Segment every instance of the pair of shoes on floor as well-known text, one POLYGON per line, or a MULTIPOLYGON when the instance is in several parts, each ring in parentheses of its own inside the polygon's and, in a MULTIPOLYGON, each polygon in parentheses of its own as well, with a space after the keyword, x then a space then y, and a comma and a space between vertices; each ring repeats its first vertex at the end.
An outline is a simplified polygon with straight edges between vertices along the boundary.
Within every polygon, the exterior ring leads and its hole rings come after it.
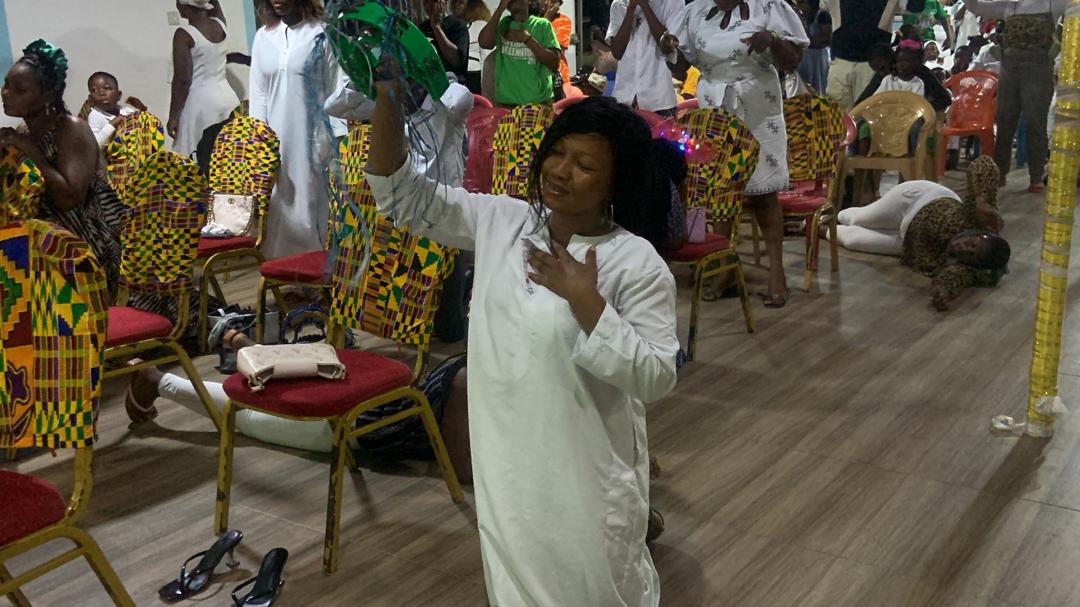
MULTIPOLYGON (((191 597, 203 591, 208 587, 218 565, 224 556, 228 554, 227 567, 234 568, 240 564, 234 557, 234 551, 244 537, 241 530, 230 530, 218 538, 208 550, 195 554, 186 560, 177 579, 170 582, 159 590, 159 595, 162 600, 171 603, 191 597), (187 568, 187 564, 200 557, 199 562, 190 572, 187 568)), ((257 575, 234 588, 231 594, 234 607, 270 607, 277 598, 284 583, 283 570, 288 557, 288 551, 284 548, 279 547, 271 550, 264 556, 257 575), (237 593, 250 586, 250 590, 241 596, 237 593)))

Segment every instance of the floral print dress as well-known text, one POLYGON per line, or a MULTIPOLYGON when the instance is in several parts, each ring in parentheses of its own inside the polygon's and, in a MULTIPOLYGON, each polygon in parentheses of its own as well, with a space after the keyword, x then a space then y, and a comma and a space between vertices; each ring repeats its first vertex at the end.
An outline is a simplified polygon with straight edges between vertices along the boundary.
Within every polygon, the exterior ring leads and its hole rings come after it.
POLYGON ((743 40, 760 31, 772 31, 782 39, 804 48, 810 44, 802 23, 793 9, 784 0, 749 0, 742 2, 730 11, 720 10, 713 0, 694 0, 686 9, 685 18, 679 34, 680 48, 690 63, 701 71, 697 94, 701 107, 719 107, 733 113, 747 125, 761 146, 757 167, 744 192, 749 195, 766 194, 788 188, 787 140, 783 112, 783 98, 780 81, 771 52, 753 53, 743 40))

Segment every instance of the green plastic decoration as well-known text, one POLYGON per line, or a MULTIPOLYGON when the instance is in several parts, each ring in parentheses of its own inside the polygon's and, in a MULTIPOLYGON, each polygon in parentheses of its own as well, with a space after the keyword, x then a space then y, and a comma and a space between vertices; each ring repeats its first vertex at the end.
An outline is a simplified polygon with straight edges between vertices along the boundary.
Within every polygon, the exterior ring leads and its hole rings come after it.
POLYGON ((371 99, 375 99, 372 73, 383 53, 393 53, 406 79, 419 83, 434 99, 440 99, 449 87, 449 81, 437 52, 425 35, 401 13, 378 2, 371 1, 358 4, 350 2, 329 3, 326 19, 328 39, 336 59, 356 90, 360 91, 371 99), (388 40, 387 31, 392 33, 388 40))

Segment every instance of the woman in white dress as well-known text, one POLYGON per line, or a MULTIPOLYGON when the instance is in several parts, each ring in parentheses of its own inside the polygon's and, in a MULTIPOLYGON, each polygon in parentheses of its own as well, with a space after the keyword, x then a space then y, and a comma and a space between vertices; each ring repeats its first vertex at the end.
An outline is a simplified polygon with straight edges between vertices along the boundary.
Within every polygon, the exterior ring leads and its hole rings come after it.
POLYGON ((267 123, 279 137, 281 166, 269 207, 266 239, 263 244, 263 253, 270 259, 322 248, 322 239, 326 229, 328 214, 327 166, 335 147, 333 139, 346 135, 345 123, 338 119, 330 119, 323 109, 323 104, 337 86, 340 72, 326 41, 321 15, 322 9, 318 0, 264 0, 275 19, 257 31, 252 48, 249 94, 249 114, 267 123))
POLYGON ((648 197, 650 133, 643 120, 611 98, 593 97, 567 108, 548 129, 530 169, 528 203, 506 196, 475 194, 440 184, 420 175, 408 157, 397 85, 379 81, 367 178, 380 211, 441 243, 477 252, 469 328, 468 375, 469 422, 478 524, 489 604, 503 607, 587 605, 591 607, 656 607, 659 603, 659 579, 645 543, 648 514, 649 461, 645 425, 645 403, 662 399, 676 381, 675 282, 653 244, 663 237, 666 209, 648 197))
POLYGON ((173 70, 172 95, 167 131, 174 138, 173 151, 189 157, 195 150, 206 128, 224 120, 239 104, 239 99, 226 79, 227 45, 227 33, 223 14, 217 0, 176 0, 177 11, 189 22, 176 30, 173 41, 173 70))
POLYGON ((686 7, 685 19, 678 35, 683 69, 687 62, 700 70, 697 96, 702 107, 719 107, 733 113, 745 123, 761 146, 757 166, 745 190, 748 201, 762 230, 769 259, 768 291, 762 294, 768 307, 782 307, 786 301, 787 291, 782 258, 783 220, 776 193, 788 187, 787 141, 783 112, 783 98, 777 68, 786 73, 794 72, 800 63, 802 51, 809 43, 800 18, 785 0, 695 0, 686 7))

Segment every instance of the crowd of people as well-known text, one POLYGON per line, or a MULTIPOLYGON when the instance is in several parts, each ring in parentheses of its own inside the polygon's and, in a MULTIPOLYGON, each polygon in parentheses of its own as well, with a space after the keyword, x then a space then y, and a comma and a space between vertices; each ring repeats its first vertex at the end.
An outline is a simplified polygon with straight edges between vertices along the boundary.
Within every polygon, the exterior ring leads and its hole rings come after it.
MULTIPOLYGON (((241 101, 224 78, 227 62, 250 63, 248 113, 270 126, 280 140, 281 168, 271 197, 263 253, 271 259, 322 247, 329 210, 326 172, 348 120, 373 123, 367 179, 381 212, 441 243, 475 253, 469 318, 468 395, 477 512, 489 599, 495 604, 567 605, 586 595, 594 605, 657 605, 660 584, 644 539, 650 522, 645 404, 662 398, 674 387, 679 346, 675 328, 675 282, 660 253, 684 242, 678 185, 686 162, 653 136, 634 108, 673 118, 680 100, 697 98, 699 107, 725 109, 746 124, 761 147, 743 195, 764 236, 769 270, 763 305, 782 308, 789 297, 783 262, 784 221, 777 195, 790 186, 783 102, 794 90, 824 93, 846 110, 882 91, 904 91, 925 97, 938 112, 951 105, 943 77, 979 68, 1000 72, 996 152, 970 162, 966 191, 959 193, 927 180, 902 183, 871 204, 839 211, 837 239, 847 249, 900 257, 902 264, 931 277, 931 303, 942 311, 967 287, 996 285, 1010 257, 997 204, 1021 114, 1024 119, 1031 191, 1042 191, 1047 154, 1046 123, 1053 86, 1053 43, 1065 0, 691 0, 613 0, 604 26, 590 30, 593 65, 572 75, 568 59, 574 28, 558 1, 501 0, 490 12, 481 0, 425 0, 416 21, 452 84, 437 100, 400 76, 388 54, 374 71, 376 99, 369 99, 344 77, 325 38, 319 0, 265 0, 250 56, 226 53, 227 25, 218 0, 176 0, 186 24, 177 29, 172 42, 174 74, 167 126, 176 153, 193 155, 205 130, 227 119, 241 101), (464 191, 466 121, 477 93, 504 107, 550 103, 572 95, 590 99, 565 107, 546 131, 531 165, 527 201, 464 191), (430 204, 420 222, 413 206, 430 204)), ((105 70, 89 75, 85 121, 64 106, 68 62, 61 50, 41 40, 28 46, 4 79, 4 113, 23 120, 22 128, 0 130, 0 145, 15 146, 41 169, 47 191, 39 215, 85 238, 108 275, 110 292, 118 286, 123 208, 103 170, 102 149, 125 117, 148 109, 105 70)), ((238 421, 239 432, 266 441, 317 452, 331 449, 327 423, 279 420, 247 410, 238 421)), ((188 380, 152 369, 136 375, 126 404, 134 423, 154 416, 154 399, 163 395, 203 410, 188 380)), ((236 350, 251 342, 232 332, 224 340, 236 350)), ((219 405, 226 399, 220 385, 209 386, 219 405)))

